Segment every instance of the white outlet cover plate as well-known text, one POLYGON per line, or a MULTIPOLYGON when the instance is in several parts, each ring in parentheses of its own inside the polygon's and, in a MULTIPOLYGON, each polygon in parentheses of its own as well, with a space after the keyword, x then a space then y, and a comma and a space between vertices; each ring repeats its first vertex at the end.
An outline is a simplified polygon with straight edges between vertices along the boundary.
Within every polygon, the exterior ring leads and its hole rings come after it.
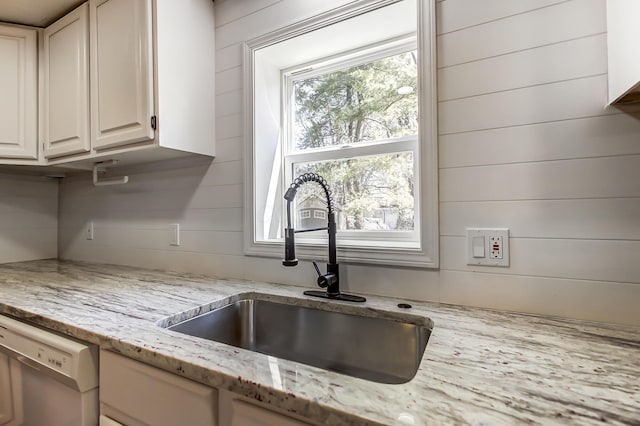
POLYGON ((472 265, 507 267, 510 265, 509 247, 509 228, 466 228, 467 264, 472 265), (502 259, 491 258, 491 237, 502 237, 502 259), (484 257, 473 257, 473 237, 477 237, 479 236, 483 236, 485 246, 484 257))
POLYGON ((170 240, 169 244, 172 246, 180 246, 180 227, 178 223, 175 223, 170 225, 170 240))

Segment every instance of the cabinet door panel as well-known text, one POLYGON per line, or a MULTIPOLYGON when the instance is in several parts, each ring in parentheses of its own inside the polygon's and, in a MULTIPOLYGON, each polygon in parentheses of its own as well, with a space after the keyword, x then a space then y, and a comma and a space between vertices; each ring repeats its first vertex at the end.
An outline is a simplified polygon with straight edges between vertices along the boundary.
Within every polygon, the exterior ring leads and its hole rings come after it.
POLYGON ((217 416, 217 390, 111 352, 101 350, 100 355, 100 390, 101 414, 114 420, 127 424, 138 425, 171 426, 175 425, 206 426, 215 425, 217 416))
POLYGON ((151 0, 91 0, 90 5, 91 81, 92 99, 91 119, 92 127, 92 147, 98 150, 153 139, 154 131, 151 126, 151 118, 154 114, 153 96, 152 13, 151 0))
POLYGON ((0 157, 10 158, 37 159, 37 57, 36 30, 0 25, 0 157))
POLYGON ((43 134, 45 145, 45 154, 47 158, 89 151, 90 147, 89 120, 88 41, 88 5, 85 4, 44 30, 44 87, 42 99, 43 103, 43 134))
POLYGON ((266 409, 252 405, 243 401, 233 400, 231 409, 232 411, 231 426, 304 426, 308 424, 266 409))
POLYGON ((218 426, 309 426, 312 424, 300 419, 292 417, 288 414, 283 412, 278 412, 278 408, 261 403, 225 390, 219 390, 219 422, 218 426))

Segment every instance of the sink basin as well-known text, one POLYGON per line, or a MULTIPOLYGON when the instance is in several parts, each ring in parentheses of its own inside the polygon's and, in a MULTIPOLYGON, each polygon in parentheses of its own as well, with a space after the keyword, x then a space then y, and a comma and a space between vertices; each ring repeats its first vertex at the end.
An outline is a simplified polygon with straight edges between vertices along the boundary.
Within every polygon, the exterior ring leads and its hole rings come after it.
POLYGON ((363 315, 339 312, 298 305, 305 300, 298 300, 296 305, 252 298, 248 298, 230 303, 206 313, 168 327, 170 330, 309 365, 380 383, 399 384, 411 380, 417 372, 432 329, 432 321, 424 317, 361 309, 363 315))

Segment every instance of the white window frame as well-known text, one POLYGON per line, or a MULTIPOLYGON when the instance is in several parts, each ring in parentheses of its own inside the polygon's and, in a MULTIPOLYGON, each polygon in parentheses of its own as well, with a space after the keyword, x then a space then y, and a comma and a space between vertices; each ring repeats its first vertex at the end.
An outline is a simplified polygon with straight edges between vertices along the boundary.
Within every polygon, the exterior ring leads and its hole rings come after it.
MULTIPOLYGON (((419 132, 416 155, 414 147, 406 151, 414 151, 414 161, 419 161, 420 167, 415 170, 415 179, 420 188, 416 192, 420 194, 416 206, 419 240, 415 245, 391 246, 383 239, 362 244, 354 240, 342 241, 338 235, 338 258, 340 262, 382 264, 403 266, 437 268, 439 264, 438 247, 438 183, 436 97, 435 16, 435 0, 417 0, 418 29, 417 33, 418 65, 419 132)), ((400 0, 359 0, 246 42, 243 47, 244 61, 245 115, 245 254, 254 256, 283 257, 283 241, 256 239, 256 219, 262 213, 255 211, 256 201, 255 186, 258 181, 273 178, 273 176, 257 175, 254 141, 254 91, 255 53, 261 49, 325 27, 395 3, 400 0)), ((326 245, 325 241, 312 239, 297 243, 297 256, 302 259, 316 259, 326 257, 326 245)), ((380 150, 385 143, 400 143, 394 140, 359 146, 357 150, 368 149, 373 153, 380 150)), ((306 150, 296 154, 298 159, 304 158, 306 150)), ((412 141, 399 141, 410 146, 412 141)), ((353 148, 339 148, 346 151, 353 148)))

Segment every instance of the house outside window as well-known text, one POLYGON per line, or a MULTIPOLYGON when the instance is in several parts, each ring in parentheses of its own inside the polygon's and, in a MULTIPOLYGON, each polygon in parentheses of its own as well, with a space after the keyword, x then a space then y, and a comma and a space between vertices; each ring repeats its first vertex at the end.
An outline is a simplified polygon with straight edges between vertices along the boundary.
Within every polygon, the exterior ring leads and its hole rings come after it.
MULTIPOLYGON (((245 69, 248 148, 247 229, 253 230, 245 243, 246 254, 254 255, 281 256, 284 202, 282 194, 295 177, 303 173, 318 173, 329 182, 337 212, 339 257, 346 261, 437 267, 437 176, 433 31, 433 1, 359 1, 304 22, 251 41, 245 47, 245 69)), ((313 229, 326 226, 326 206, 319 187, 310 183, 300 187, 294 205, 296 228, 313 229)), ((326 231, 314 231, 297 237, 299 257, 315 257, 326 250, 326 231)))

